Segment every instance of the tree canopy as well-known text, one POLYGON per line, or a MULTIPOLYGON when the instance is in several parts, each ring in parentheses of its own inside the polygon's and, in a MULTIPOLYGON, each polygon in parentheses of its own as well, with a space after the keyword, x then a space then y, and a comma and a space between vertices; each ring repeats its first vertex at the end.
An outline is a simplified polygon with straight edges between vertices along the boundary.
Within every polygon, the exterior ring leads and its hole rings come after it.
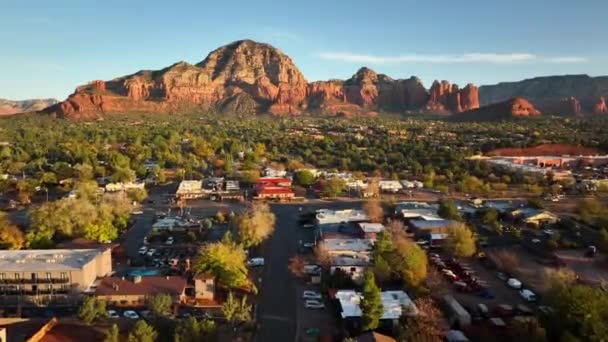
POLYGON ((474 233, 465 224, 461 223, 457 223, 449 227, 445 245, 445 249, 453 255, 457 257, 468 257, 473 255, 476 251, 476 239, 474 233))
POLYGON ((360 306, 362 313, 362 328, 364 331, 376 329, 383 314, 384 310, 381 298, 381 292, 376 283, 373 272, 369 271, 365 272, 362 294, 362 298, 360 302, 360 306))
POLYGON ((198 273, 204 273, 208 272, 214 275, 219 283, 230 288, 246 287, 250 285, 246 263, 247 256, 243 246, 233 241, 229 233, 227 234, 222 241, 207 244, 202 247, 195 260, 193 266, 193 270, 198 273))

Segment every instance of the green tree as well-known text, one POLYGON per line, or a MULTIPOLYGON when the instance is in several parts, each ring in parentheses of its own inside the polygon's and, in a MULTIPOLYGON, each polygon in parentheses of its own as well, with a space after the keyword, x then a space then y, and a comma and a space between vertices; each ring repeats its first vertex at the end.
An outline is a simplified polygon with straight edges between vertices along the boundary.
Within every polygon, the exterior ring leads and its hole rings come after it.
POLYGON ((323 196, 332 198, 336 197, 344 192, 346 188, 346 182, 340 178, 332 178, 322 183, 322 188, 321 192, 323 196))
POLYGON ((460 218, 456 204, 453 200, 449 199, 441 200, 439 204, 438 215, 446 219, 459 220, 460 218))
POLYGON ((300 170, 295 173, 294 177, 295 183, 302 186, 307 187, 313 184, 315 180, 315 175, 314 177, 313 173, 308 170, 300 170))
POLYGON ((446 240, 445 247, 451 254, 457 257, 468 257, 473 255, 476 251, 476 239, 473 233, 465 224, 461 223, 457 223, 450 227, 449 228, 446 240))
POLYGON ((608 296, 600 289, 582 285, 556 281, 551 288, 548 295, 549 302, 554 310, 554 314, 546 318, 545 323, 550 332, 553 337, 562 337, 565 335, 570 335, 581 340, 588 341, 606 341, 608 334, 608 296))
POLYGON ((128 342, 155 342, 158 337, 158 334, 154 328, 146 323, 144 320, 138 320, 134 326, 129 333, 128 338, 128 342))
POLYGON ((26 243, 24 235, 22 231, 16 226, 10 223, 6 214, 0 211, 0 249, 6 249, 15 250, 22 249, 26 243))
POLYGON ((497 224, 498 220, 499 214, 497 210, 493 208, 489 208, 483 212, 481 219, 483 223, 493 226, 497 224))
POLYGON ((365 272, 362 294, 362 298, 360 302, 360 306, 362 313, 362 328, 364 331, 373 330, 377 328, 384 311, 381 298, 381 292, 376 283, 373 272, 369 271, 365 272))
POLYGON ((542 209, 544 208, 544 204, 543 203, 540 199, 536 198, 530 198, 532 199, 528 199, 528 206, 535 209, 542 209))
POLYGON ((380 223, 384 222, 384 210, 381 205, 380 201, 376 199, 372 199, 365 202, 363 206, 363 210, 366 215, 371 222, 380 223))
POLYGON ((252 307, 247 302, 247 297, 245 296, 240 299, 241 300, 235 298, 232 292, 229 292, 228 296, 226 300, 222 306, 222 312, 226 318, 228 322, 234 325, 241 322, 251 322, 251 313, 252 307))
POLYGON ((119 342, 120 340, 120 334, 118 326, 114 324, 106 331, 105 336, 103 342, 119 342))
POLYGON ((403 236, 399 235, 394 238, 394 243, 395 248, 389 260, 389 263, 393 272, 397 274, 408 285, 413 288, 419 287, 427 276, 428 268, 428 263, 426 254, 422 248, 413 241, 403 236))
POLYGON ((141 203, 148 197, 148 194, 146 190, 141 188, 136 188, 138 189, 131 189, 127 191, 127 194, 130 200, 138 202, 141 203))
POLYGON ((274 232, 275 216, 271 211, 267 203, 254 203, 250 211, 241 215, 236 218, 236 233, 241 243, 246 248, 258 245, 270 236, 274 232))
POLYGON ((86 298, 79 311, 78 317, 88 325, 92 323, 98 318, 105 317, 107 316, 106 307, 106 302, 94 296, 86 298))
POLYGON ((403 342, 416 342, 420 341, 437 342, 443 341, 444 332, 441 323, 443 319, 443 315, 430 298, 415 299, 414 303, 418 311, 415 315, 401 315, 397 329, 398 341, 403 342))
POLYGON ((199 320, 193 317, 191 317, 185 320, 181 320, 177 325, 175 332, 174 342, 197 342, 202 341, 211 342, 216 340, 216 325, 214 321, 209 319, 205 319, 199 320))
POLYGON ((241 245, 234 242, 231 237, 226 237, 221 241, 213 243, 209 243, 202 247, 193 265, 193 270, 198 273, 203 273, 208 272, 214 275, 219 283, 230 288, 238 288, 250 285, 246 263, 246 254, 244 249, 241 245))
POLYGON ((146 307, 154 316, 158 317, 162 317, 171 316, 172 312, 173 301, 170 295, 161 293, 156 295, 147 297, 146 300, 146 307))

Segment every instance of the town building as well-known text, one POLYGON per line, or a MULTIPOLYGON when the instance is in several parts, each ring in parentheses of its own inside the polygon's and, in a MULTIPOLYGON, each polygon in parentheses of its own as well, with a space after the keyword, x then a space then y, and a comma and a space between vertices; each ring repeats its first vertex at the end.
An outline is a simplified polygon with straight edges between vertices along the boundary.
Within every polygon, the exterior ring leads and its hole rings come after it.
POLYGON ((329 239, 324 239, 321 243, 323 249, 331 256, 343 256, 362 257, 370 254, 374 244, 374 240, 368 239, 341 239, 327 238, 329 239))
MULTIPOLYGON (((409 221, 408 225, 411 231, 418 237, 431 237, 431 234, 443 234, 447 234, 452 226, 458 223, 453 220, 447 220, 443 219, 435 220, 427 220, 421 219, 419 220, 413 220, 409 221)), ((439 238, 441 235, 436 235, 435 238, 439 238)))
POLYGON ((185 278, 177 276, 136 276, 131 279, 116 277, 108 277, 101 279, 95 291, 95 295, 99 298, 104 300, 110 305, 128 307, 137 307, 144 306, 146 297, 162 294, 167 294, 171 296, 174 304, 178 304, 184 301, 187 282, 185 278))
MULTIPOLYGON (((381 297, 383 308, 383 315, 381 316, 381 320, 389 320, 395 322, 403 315, 418 315, 418 309, 408 295, 403 291, 381 291, 381 297)), ((361 293, 351 290, 338 290, 333 297, 340 303, 340 315, 342 319, 360 319, 362 315, 360 304, 362 296, 361 293)))
POLYGON ((366 239, 376 239, 378 234, 385 230, 386 228, 383 224, 379 223, 360 222, 356 225, 360 228, 360 236, 366 239))
POLYGON ((256 181, 255 188, 256 199, 291 199, 295 197, 295 194, 292 187, 292 182, 289 178, 266 177, 262 177, 256 181))
POLYGON ((316 211, 316 222, 318 225, 331 224, 336 224, 352 222, 361 222, 369 220, 366 214, 361 210, 350 209, 340 210, 321 209, 316 211))
POLYGON ((282 170, 271 167, 267 167, 264 171, 264 176, 267 177, 284 177, 287 175, 287 171, 286 170, 282 170))
POLYGON ((73 295, 90 291, 97 278, 106 276, 112 272, 111 248, 100 248, 98 249, 61 249, 39 250, 10 250, 0 251, 0 302, 7 305, 13 304, 17 302, 37 305, 70 300, 73 295))
POLYGON ((176 192, 176 197, 179 199, 191 199, 200 198, 205 195, 205 191, 203 191, 203 186, 202 181, 198 180, 185 180, 181 181, 176 192))
POLYGON ((556 224, 559 220, 559 216, 556 215, 548 211, 528 207, 515 210, 511 212, 511 216, 515 219, 519 220, 533 227, 541 227, 548 224, 556 224))
POLYGON ((367 253, 358 253, 360 254, 346 255, 335 255, 330 257, 330 274, 334 274, 338 270, 349 276, 355 284, 361 285, 363 282, 365 271, 371 264, 371 256, 367 253))
POLYGON ((402 184, 398 181, 396 180, 380 180, 379 183, 379 187, 382 192, 392 193, 396 193, 402 190, 403 188, 402 184))

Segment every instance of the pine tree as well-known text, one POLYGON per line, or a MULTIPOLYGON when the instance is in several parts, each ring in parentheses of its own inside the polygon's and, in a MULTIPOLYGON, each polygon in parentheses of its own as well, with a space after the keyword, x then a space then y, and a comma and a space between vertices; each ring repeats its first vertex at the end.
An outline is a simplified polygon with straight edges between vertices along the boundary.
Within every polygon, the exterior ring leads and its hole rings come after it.
POLYGON ((376 283, 374 275, 372 271, 368 270, 365 274, 364 279, 363 291, 360 306, 362 313, 362 328, 364 331, 377 329, 379 321, 384 312, 381 299, 381 292, 376 283))

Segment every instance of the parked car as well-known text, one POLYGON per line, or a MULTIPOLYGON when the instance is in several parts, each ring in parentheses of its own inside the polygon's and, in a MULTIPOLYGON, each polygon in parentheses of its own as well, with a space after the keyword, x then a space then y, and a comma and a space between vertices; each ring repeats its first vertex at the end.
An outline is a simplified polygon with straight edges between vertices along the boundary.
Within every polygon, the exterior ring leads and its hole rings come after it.
POLYGON ((322 299, 322 295, 319 293, 315 291, 310 291, 308 290, 303 292, 302 298, 305 299, 319 300, 322 299))
POLYGON ((110 318, 120 318, 120 317, 116 310, 107 310, 107 316, 110 318))
POLYGON ((498 278, 503 281, 507 281, 508 277, 508 275, 506 275, 506 274, 502 272, 498 272, 497 275, 498 278))
POLYGON ((493 299, 495 298, 495 294, 490 290, 488 289, 484 289, 478 293, 478 297, 479 296, 483 298, 489 299, 493 299))
POLYGON ((166 241, 165 244, 170 245, 172 245, 174 243, 174 239, 171 235, 166 241))
POLYGON ((147 247, 143 246, 139 249, 139 254, 141 255, 145 255, 147 253, 148 249, 147 247))
POLYGON ((146 254, 147 256, 151 257, 156 253, 156 249, 154 248, 152 248, 148 250, 146 254))
POLYGON ((128 310, 124 312, 123 315, 125 318, 134 319, 139 319, 139 315, 134 311, 132 310, 128 310))
POLYGON ((252 258, 248 260, 247 265, 253 267, 264 266, 265 262, 264 258, 259 257, 257 258, 252 258))
POLYGON ((488 307, 484 304, 483 303, 479 303, 478 305, 477 303, 477 310, 481 316, 486 318, 489 317, 489 311, 488 307))
POLYGON ((517 289, 521 289, 522 285, 521 281, 515 278, 509 278, 507 281, 507 285, 512 288, 517 289))
POLYGON ((305 301, 305 308, 312 309, 322 309, 326 306, 322 302, 318 300, 311 299, 305 301))
POLYGON ((525 300, 529 302, 533 302, 536 301, 536 297, 535 293, 528 289, 523 289, 519 291, 521 297, 525 300))
POLYGON ((322 268, 318 265, 305 265, 303 269, 305 274, 312 275, 317 275, 321 274, 322 268))
POLYGON ((311 229, 315 228, 315 225, 314 224, 306 223, 308 224, 303 224, 302 227, 306 229, 311 229))

